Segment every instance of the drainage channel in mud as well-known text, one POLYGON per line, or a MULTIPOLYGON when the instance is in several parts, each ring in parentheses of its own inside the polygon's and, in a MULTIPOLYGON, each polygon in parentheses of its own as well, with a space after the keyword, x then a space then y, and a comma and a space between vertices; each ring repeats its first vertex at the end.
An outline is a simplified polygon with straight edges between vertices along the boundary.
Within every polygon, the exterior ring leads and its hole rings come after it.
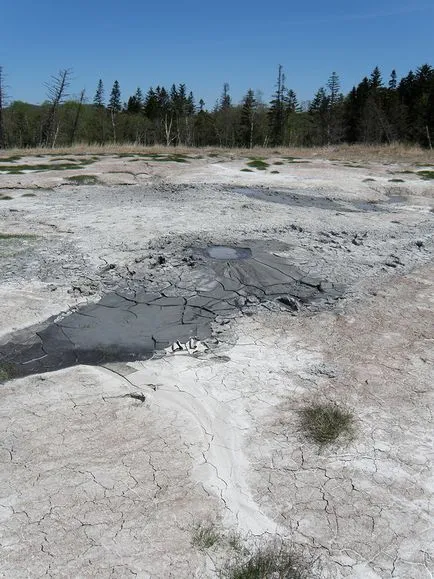
POLYGON ((288 262, 286 258, 257 247, 233 247, 216 245, 192 250, 198 261, 198 268, 185 268, 180 278, 159 292, 148 292, 142 286, 129 291, 106 294, 98 303, 86 305, 58 319, 53 318, 38 326, 20 332, 0 347, 0 367, 12 368, 15 375, 26 375, 56 370, 79 364, 100 365, 112 361, 122 362, 149 358, 157 350, 161 350, 177 340, 184 342, 193 336, 202 340, 211 336, 211 324, 217 317, 226 318, 254 303, 278 301, 292 309, 298 306, 329 303, 342 296, 343 287, 306 274, 288 262))

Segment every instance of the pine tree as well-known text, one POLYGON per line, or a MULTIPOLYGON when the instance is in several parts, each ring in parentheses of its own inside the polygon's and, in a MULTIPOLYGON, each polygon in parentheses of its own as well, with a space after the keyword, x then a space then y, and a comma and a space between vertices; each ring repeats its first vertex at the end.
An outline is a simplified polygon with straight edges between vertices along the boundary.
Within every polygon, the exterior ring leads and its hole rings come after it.
POLYGON ((395 69, 393 69, 390 76, 389 85, 389 89, 392 90, 396 90, 397 86, 397 75, 395 69))
POLYGON ((372 72, 370 78, 370 87, 375 90, 381 87, 383 83, 382 84, 382 79, 380 70, 379 69, 377 65, 372 72))
POLYGON ((328 101, 327 138, 327 144, 335 143, 340 141, 343 135, 342 118, 342 110, 343 96, 340 91, 340 81, 336 72, 333 71, 327 82, 328 93, 327 97, 328 101))
POLYGON ((97 107, 99 108, 103 108, 104 106, 104 88, 102 79, 99 79, 95 95, 93 100, 93 104, 97 107))
POLYGON ((243 100, 241 113, 240 128, 241 143, 243 147, 253 148, 254 126, 257 104, 253 90, 249 89, 243 100))
POLYGON ((119 82, 115 80, 112 88, 109 100, 108 108, 112 113, 118 113, 122 110, 121 98, 121 94, 119 82))
POLYGON ((322 145, 326 143, 328 138, 329 105, 329 100, 324 87, 320 87, 315 95, 313 100, 310 104, 309 109, 309 114, 312 120, 312 141, 314 145, 322 145))
POLYGON ((113 137, 113 142, 116 143, 117 139, 116 129, 117 127, 117 114, 121 111, 122 107, 121 100, 121 93, 119 83, 117 80, 115 80, 111 91, 108 107, 107 107, 110 112, 112 125, 113 137))
POLYGON ((143 104, 143 97, 141 89, 138 87, 134 95, 129 97, 126 107, 127 112, 131 114, 138 114, 142 112, 143 104))
POLYGON ((223 88, 222 94, 220 98, 220 110, 224 111, 230 109, 231 105, 231 98, 229 92, 230 87, 228 83, 224 83, 223 88))

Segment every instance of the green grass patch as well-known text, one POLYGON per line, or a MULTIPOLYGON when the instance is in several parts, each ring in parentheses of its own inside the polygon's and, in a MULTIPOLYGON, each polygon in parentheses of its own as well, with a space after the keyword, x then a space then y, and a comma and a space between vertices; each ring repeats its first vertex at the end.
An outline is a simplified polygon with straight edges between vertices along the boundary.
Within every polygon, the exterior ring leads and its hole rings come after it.
POLYGON ((389 179, 388 182, 397 182, 401 183, 406 182, 402 179, 398 178, 391 178, 393 179, 389 179))
POLYGON ((20 196, 22 197, 36 197, 36 194, 34 193, 25 193, 20 196))
POLYGON ((284 165, 284 162, 282 161, 277 161, 273 162, 273 165, 284 165))
POLYGON ((65 163, 63 162, 55 164, 12 165, 0 165, 0 173, 4 172, 7 174, 24 174, 27 172, 36 172, 55 171, 72 169, 83 168, 90 163, 94 161, 84 161, 86 162, 74 163, 65 163))
POLYGON ((0 157, 0 163, 10 162, 14 162, 22 159, 22 155, 10 155, 12 156, 4 157, 0 157))
POLYGON ((151 161, 162 162, 169 162, 188 163, 188 156, 184 154, 178 153, 171 154, 149 153, 138 153, 136 154, 119 154, 118 157, 135 157, 130 161, 137 161, 142 159, 146 159, 151 161))
POLYGON ((32 234, 17 234, 1 233, 0 231, 0 240, 24 239, 33 239, 37 237, 36 235, 32 234))
POLYGON ((212 547, 221 541, 221 536, 212 523, 201 523, 197 525, 193 532, 192 539, 192 545, 202 550, 211 548, 212 547))
POLYGON ((66 179, 69 183, 77 185, 96 185, 101 183, 100 179, 97 176, 93 175, 88 175, 85 174, 81 175, 76 175, 68 177, 66 179))
POLYGON ((354 421, 352 413, 331 403, 323 404, 313 403, 300 411, 301 421, 301 428, 307 438, 312 441, 317 443, 322 446, 334 442, 340 437, 344 436, 351 438, 353 434, 353 423, 354 421))
POLYGON ((0 196, 0 200, 11 200, 14 198, 8 195, 2 195, 4 196, 0 196))
POLYGON ((19 376, 19 373, 16 365, 12 363, 8 362, 0 362, 0 382, 4 382, 8 380, 11 380, 19 376))
POLYGON ((246 164, 250 167, 254 168, 258 170, 266 170, 269 166, 269 164, 264 160, 260 158, 250 158, 251 160, 246 164))
POLYGON ((423 171, 418 171, 417 173, 422 179, 426 180, 430 180, 434 179, 434 171, 428 170, 421 170, 423 171))
POLYGON ((240 171, 245 172, 255 172, 251 169, 247 168, 243 168, 241 169, 240 170, 240 171))

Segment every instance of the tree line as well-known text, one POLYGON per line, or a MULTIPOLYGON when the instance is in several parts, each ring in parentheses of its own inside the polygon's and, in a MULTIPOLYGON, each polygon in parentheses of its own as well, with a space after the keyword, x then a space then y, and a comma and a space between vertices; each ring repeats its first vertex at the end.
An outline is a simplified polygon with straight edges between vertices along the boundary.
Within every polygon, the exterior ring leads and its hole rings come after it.
POLYGON ((184 84, 150 87, 146 94, 139 88, 125 100, 122 99, 120 83, 116 80, 107 94, 102 78, 98 82, 93 96, 90 100, 82 89, 78 97, 71 98, 68 92, 72 73, 70 69, 62 70, 47 83, 47 100, 40 106, 17 100, 8 103, 2 67, 0 67, 0 148, 46 146, 69 146, 79 142, 92 144, 131 143, 142 145, 247 147, 262 146, 319 146, 343 143, 363 143, 370 144, 400 142, 417 144, 431 148, 434 135, 434 68, 425 63, 399 80, 394 69, 385 83, 378 66, 345 96, 342 92, 339 77, 335 71, 309 102, 299 103, 295 92, 287 86, 283 68, 279 65, 274 94, 269 103, 264 102, 260 94, 249 89, 240 103, 234 103, 231 97, 229 84, 225 83, 220 97, 211 109, 207 109, 202 98, 197 102, 192 92, 184 84))

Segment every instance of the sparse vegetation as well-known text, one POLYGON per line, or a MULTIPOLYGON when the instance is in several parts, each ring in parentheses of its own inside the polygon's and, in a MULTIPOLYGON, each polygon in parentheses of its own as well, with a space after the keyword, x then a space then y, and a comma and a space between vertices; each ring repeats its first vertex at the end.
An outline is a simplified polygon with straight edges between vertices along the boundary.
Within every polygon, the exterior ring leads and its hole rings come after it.
POLYGON ((390 182, 396 182, 401 183, 406 182, 402 179, 398 178, 393 178, 388 180, 390 182))
POLYGON ((430 180, 434 179, 434 171, 432 170, 421 170, 423 171, 418 171, 417 173, 421 178, 426 180, 430 180))
POLYGON ((236 563, 230 566, 226 571, 224 575, 227 579, 303 579, 307 578, 306 563, 302 561, 300 557, 289 548, 284 545, 268 546, 259 549, 245 560, 236 563))
POLYGON ((363 179, 363 182, 372 182, 377 181, 373 178, 367 178, 363 179))
POLYGON ((192 545, 202 550, 205 549, 211 548, 221 540, 221 535, 216 529, 215 525, 211 523, 207 522, 208 523, 201 523, 196 526, 193 532, 192 539, 192 545))
POLYGON ((319 404, 321 403, 313 403, 300 411, 301 421, 301 428, 306 437, 311 440, 322 446, 336 441, 339 437, 346 436, 351 438, 353 431, 353 414, 347 410, 341 408, 335 404, 331 403, 319 404))
POLYGON ((101 182, 97 176, 93 175, 88 175, 84 174, 82 175, 76 175, 68 177, 67 178, 66 180, 72 184, 81 185, 95 185, 101 183, 101 182))
POLYGON ((14 198, 8 195, 2 195, 4 196, 0 196, 0 200, 11 200, 14 198))
POLYGON ((281 173, 277 170, 273 170, 272 172, 271 170, 271 174, 276 174, 281 173))
POLYGON ((19 373, 17 368, 15 364, 8 362, 0 362, 0 382, 4 382, 15 378, 18 377, 19 373))
POLYGON ((2 233, 0 231, 0 240, 22 239, 32 239, 36 237, 35 235, 31 234, 22 234, 2 233))
POLYGON ((50 164, 43 163, 39 164, 24 164, 4 165, 0 163, 0 173, 11 174, 24 174, 30 172, 58 171, 62 170, 79 169, 94 162, 93 160, 82 160, 78 162, 54 162, 50 164))
POLYGON ((251 160, 246 164, 250 167, 255 168, 258 170, 266 170, 269 166, 269 164, 261 158, 251 158, 251 160))
POLYGON ((242 168, 241 171, 244 172, 253 172, 253 170, 248 168, 242 168))

